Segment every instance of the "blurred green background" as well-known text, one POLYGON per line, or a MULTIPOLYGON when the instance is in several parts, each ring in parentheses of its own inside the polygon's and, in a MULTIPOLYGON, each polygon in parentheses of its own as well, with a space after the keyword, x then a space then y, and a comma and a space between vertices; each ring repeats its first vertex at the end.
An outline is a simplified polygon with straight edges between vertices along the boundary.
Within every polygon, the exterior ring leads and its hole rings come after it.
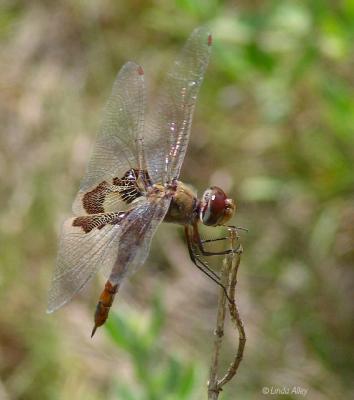
MULTIPOLYGON (((65 307, 52 315, 45 314, 47 292, 55 258, 58 232, 62 221, 70 214, 71 204, 84 171, 99 124, 101 112, 118 70, 127 59, 143 64, 151 92, 195 26, 209 24, 214 37, 212 57, 198 101, 190 143, 181 178, 201 191, 211 184, 222 186, 236 201, 239 209, 234 222, 249 229, 241 238, 245 251, 239 273, 238 298, 248 337, 245 355, 236 379, 220 394, 222 399, 263 399, 262 386, 308 389, 307 399, 353 399, 353 326, 354 196, 354 1, 223 1, 181 0, 174 2, 152 1, 86 1, 64 0, 60 2, 1 0, 0 15, 0 399, 152 400, 205 399, 218 292, 217 287, 198 271, 189 260, 181 229, 171 225, 160 227, 146 265, 126 283, 116 302, 109 323, 91 341, 92 315, 103 281, 100 277, 65 307)), ((234 332, 227 327, 222 367, 226 368, 235 344, 234 332)), ((304 396, 288 395, 282 398, 297 399, 304 396)))

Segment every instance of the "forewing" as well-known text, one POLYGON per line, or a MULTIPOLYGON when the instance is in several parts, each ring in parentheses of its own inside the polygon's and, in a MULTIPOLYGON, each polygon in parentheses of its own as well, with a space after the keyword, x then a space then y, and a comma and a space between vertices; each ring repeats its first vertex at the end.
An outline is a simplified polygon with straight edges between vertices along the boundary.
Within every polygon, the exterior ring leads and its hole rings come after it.
POLYGON ((90 279, 100 268, 104 267, 108 268, 113 266, 117 257, 119 239, 121 231, 120 223, 126 218, 126 214, 122 213, 105 214, 77 217, 66 220, 63 225, 60 237, 59 249, 55 268, 49 293, 48 312, 51 312, 59 308, 70 300, 90 279))
POLYGON ((200 27, 193 31, 177 59, 168 73, 161 89, 157 107, 152 110, 147 121, 147 132, 145 140, 149 174, 154 182, 166 183, 174 178, 178 178, 188 144, 193 114, 199 89, 201 85, 208 63, 211 47, 211 35, 206 27, 200 27))
POLYGON ((138 269, 145 261, 149 253, 151 242, 157 228, 164 218, 170 204, 170 198, 163 197, 158 199, 151 200, 147 203, 142 205, 131 212, 124 221, 122 226, 121 239, 119 245, 117 262, 112 270, 109 278, 112 283, 120 283, 125 276, 130 275, 138 269))
MULTIPOLYGON (((146 170, 142 144, 145 102, 144 97, 144 79, 142 67, 132 62, 128 62, 120 70, 113 86, 112 92, 104 110, 102 122, 86 173, 81 183, 79 192, 73 204, 73 210, 76 215, 80 215, 83 209, 81 202, 85 193, 93 190, 104 181, 110 186, 114 178, 121 178, 130 169, 146 170)), ((119 196, 111 199, 111 203, 119 203, 119 196)))

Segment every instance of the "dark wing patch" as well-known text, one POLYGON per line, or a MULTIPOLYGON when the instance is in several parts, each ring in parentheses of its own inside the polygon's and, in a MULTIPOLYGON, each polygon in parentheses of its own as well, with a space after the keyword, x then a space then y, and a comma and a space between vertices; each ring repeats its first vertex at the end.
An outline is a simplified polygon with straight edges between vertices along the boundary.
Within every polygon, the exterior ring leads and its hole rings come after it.
POLYGON ((146 191, 147 187, 151 186, 152 184, 151 180, 146 170, 131 169, 126 172, 122 178, 117 177, 113 178, 113 184, 119 188, 118 190, 121 197, 127 204, 129 204, 142 195, 146 191))
POLYGON ((82 200, 84 209, 88 214, 96 214, 105 212, 103 205, 106 195, 110 192, 109 185, 105 180, 92 190, 88 192, 84 195, 82 200))
POLYGON ((122 200, 129 204, 142 194, 138 187, 137 182, 138 175, 135 169, 131 169, 126 172, 122 178, 117 177, 113 178, 113 185, 117 187, 122 200))
POLYGON ((83 194, 80 200, 80 192, 73 206, 74 212, 78 215, 82 214, 80 212, 81 206, 87 214, 98 214, 122 211, 127 209, 127 205, 130 205, 133 201, 142 196, 146 193, 148 187, 152 185, 151 180, 146 170, 130 169, 124 174, 122 178, 114 177, 110 182, 105 180, 91 190, 83 194), (76 205, 78 201, 82 204, 78 206, 76 205))
POLYGON ((75 227, 81 227, 84 232, 87 233, 91 232, 94 228, 101 229, 106 225, 109 224, 113 225, 118 224, 122 221, 123 217, 129 212, 120 212, 118 213, 110 213, 95 215, 85 216, 81 216, 73 219, 72 226, 75 227))

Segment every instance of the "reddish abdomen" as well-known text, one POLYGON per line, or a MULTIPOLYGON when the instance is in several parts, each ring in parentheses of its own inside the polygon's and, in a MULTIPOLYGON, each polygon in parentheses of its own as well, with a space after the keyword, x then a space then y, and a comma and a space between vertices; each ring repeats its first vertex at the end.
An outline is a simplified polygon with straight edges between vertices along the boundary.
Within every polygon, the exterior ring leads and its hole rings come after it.
POLYGON ((114 285, 108 280, 105 285, 105 287, 100 296, 99 300, 97 304, 94 318, 95 322, 95 325, 92 331, 91 337, 93 336, 98 326, 102 326, 105 322, 107 320, 110 308, 114 300, 115 295, 118 289, 118 284, 114 285))

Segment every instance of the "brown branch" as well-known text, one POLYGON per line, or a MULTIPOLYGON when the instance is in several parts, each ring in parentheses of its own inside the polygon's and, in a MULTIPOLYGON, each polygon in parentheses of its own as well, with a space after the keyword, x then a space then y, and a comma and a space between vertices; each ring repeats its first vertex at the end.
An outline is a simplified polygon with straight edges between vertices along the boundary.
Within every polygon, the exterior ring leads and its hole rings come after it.
MULTIPOLYGON (((208 399, 212 400, 217 399, 219 393, 217 372, 218 368, 219 356, 221 348, 224 331, 224 324, 226 312, 226 296, 223 288, 220 288, 220 292, 218 302, 218 308, 217 317, 216 328, 214 332, 215 337, 214 346, 214 354, 213 354, 208 386, 208 399)), ((229 268, 229 264, 224 261, 221 273, 221 281, 223 285, 227 286, 228 282, 229 268)))
MULTIPOLYGON (((208 400, 217 400, 221 391, 223 386, 231 380, 235 375, 242 359, 246 341, 246 337, 244 328, 235 299, 235 295, 237 280, 237 274, 241 259, 241 255, 243 250, 240 244, 237 249, 232 253, 225 257, 221 273, 221 281, 224 286, 228 287, 228 294, 231 300, 228 307, 231 320, 235 329, 239 334, 237 351, 233 360, 223 377, 219 380, 217 374, 220 354, 224 332, 224 325, 226 313, 226 297, 224 292, 221 288, 219 295, 217 317, 216 328, 214 332, 215 337, 214 344, 214 351, 210 371, 208 386, 208 400)), ((231 248, 235 249, 235 243, 238 239, 236 228, 230 228, 230 240, 231 248)))

